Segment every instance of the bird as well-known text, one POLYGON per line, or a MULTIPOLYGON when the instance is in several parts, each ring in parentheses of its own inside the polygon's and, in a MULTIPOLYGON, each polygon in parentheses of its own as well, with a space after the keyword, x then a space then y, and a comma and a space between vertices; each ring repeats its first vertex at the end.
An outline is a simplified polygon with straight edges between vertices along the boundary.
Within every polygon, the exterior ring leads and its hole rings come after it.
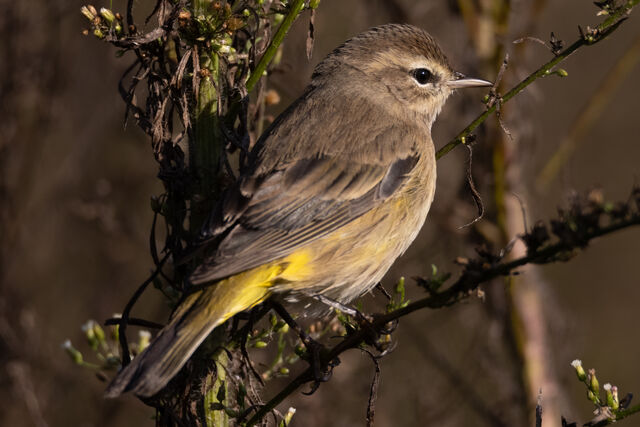
POLYGON ((405 24, 387 24, 372 28, 348 40, 331 52, 317 65, 303 94, 273 121, 251 150, 247 167, 216 208, 202 233, 216 243, 188 277, 189 284, 204 285, 185 298, 150 345, 117 374, 105 391, 106 397, 115 397, 127 391, 142 397, 154 396, 175 376, 211 331, 238 313, 249 309, 271 298, 320 296, 344 305, 371 290, 416 237, 424 223, 434 198, 436 183, 436 161, 431 127, 448 97, 458 88, 492 86, 492 82, 466 77, 453 69, 436 40, 423 29, 405 24))

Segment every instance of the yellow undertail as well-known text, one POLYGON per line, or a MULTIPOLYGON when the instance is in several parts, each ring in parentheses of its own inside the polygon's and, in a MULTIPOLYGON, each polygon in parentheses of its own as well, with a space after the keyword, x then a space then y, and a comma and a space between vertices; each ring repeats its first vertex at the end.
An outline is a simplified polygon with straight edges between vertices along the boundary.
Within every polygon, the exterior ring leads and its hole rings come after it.
POLYGON ((169 323, 142 353, 133 359, 131 363, 119 372, 105 392, 105 397, 116 397, 122 393, 130 391, 140 396, 147 397, 152 396, 165 386, 173 376, 177 373, 212 330, 239 312, 250 308, 262 302, 270 295, 272 285, 276 279, 296 281, 299 277, 307 273, 309 257, 304 250, 293 253, 283 260, 258 267, 222 280, 201 291, 195 293, 187 297, 174 313, 169 323))

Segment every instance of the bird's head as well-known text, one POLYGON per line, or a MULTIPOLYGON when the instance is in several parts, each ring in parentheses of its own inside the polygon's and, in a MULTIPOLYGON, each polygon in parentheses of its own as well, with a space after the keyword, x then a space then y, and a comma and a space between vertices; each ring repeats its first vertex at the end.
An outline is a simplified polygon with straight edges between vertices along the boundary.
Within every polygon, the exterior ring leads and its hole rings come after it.
POLYGON ((471 79, 453 70, 437 42, 424 30, 408 25, 389 24, 373 28, 349 40, 329 54, 316 68, 312 77, 312 85, 320 86, 348 97, 364 97, 371 101, 383 105, 392 115, 405 116, 413 113, 431 126, 446 100, 454 89, 471 87, 492 86, 490 82, 478 79, 471 79))

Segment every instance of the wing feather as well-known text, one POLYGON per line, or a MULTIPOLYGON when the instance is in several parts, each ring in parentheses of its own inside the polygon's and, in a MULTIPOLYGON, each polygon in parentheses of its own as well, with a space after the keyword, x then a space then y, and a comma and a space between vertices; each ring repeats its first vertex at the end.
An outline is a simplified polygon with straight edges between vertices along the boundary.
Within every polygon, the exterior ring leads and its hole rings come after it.
POLYGON ((217 251, 197 268, 190 279, 194 284, 220 279, 288 255, 298 248, 330 233, 359 217, 388 199, 406 180, 409 173, 417 162, 417 157, 411 156, 394 161, 388 166, 362 164, 356 165, 347 160, 330 157, 302 160, 292 168, 285 173, 276 173, 262 182, 272 188, 266 189, 258 188, 255 199, 250 199, 248 205, 219 245, 217 251))
POLYGON ((209 243, 203 243, 205 250, 216 241, 217 249, 202 262, 190 277, 191 282, 196 284, 223 278, 286 256, 297 249, 338 229, 373 209, 391 197, 407 181, 407 177, 418 161, 418 145, 430 142, 416 140, 418 134, 428 139, 430 135, 408 131, 416 124, 399 118, 370 121, 369 134, 361 134, 358 121, 365 117, 384 117, 378 105, 365 98, 351 98, 339 116, 335 111, 335 93, 311 96, 314 91, 323 91, 323 87, 314 87, 309 90, 273 123, 256 145, 252 153, 249 171, 226 197, 223 203, 203 232, 209 243), (307 118, 313 115, 320 117, 335 117, 336 121, 329 126, 303 130, 300 126, 312 126, 307 118), (304 135, 306 140, 292 141, 293 135, 304 135))

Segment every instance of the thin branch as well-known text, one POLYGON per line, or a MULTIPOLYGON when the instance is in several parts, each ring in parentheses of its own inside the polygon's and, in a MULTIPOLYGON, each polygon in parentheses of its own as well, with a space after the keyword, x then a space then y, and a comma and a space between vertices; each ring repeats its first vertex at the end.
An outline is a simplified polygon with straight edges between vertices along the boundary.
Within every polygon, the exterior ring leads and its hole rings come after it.
POLYGON ((375 411, 375 405, 377 398, 378 389, 380 380, 380 372, 381 374, 380 365, 378 359, 373 353, 365 349, 362 350, 369 355, 371 359, 374 364, 375 369, 374 376, 371 383, 369 396, 368 400, 367 411, 366 417, 367 427, 374 427, 375 411))
POLYGON ((161 270, 171 254, 166 254, 157 266, 155 271, 141 284, 125 306, 119 322, 119 339, 122 352, 122 365, 123 367, 129 364, 131 360, 126 335, 126 330, 127 326, 130 322, 129 314, 136 302, 144 292, 147 286, 154 281, 161 271, 161 270))
POLYGON ((640 35, 638 35, 634 43, 616 63, 603 79, 599 86, 585 105, 566 136, 558 146, 555 152, 546 164, 536 179, 536 187, 542 192, 546 192, 563 165, 567 162, 579 143, 597 121, 611 100, 615 92, 633 71, 636 65, 640 60, 640 35))
POLYGON ((251 92, 254 87, 258 82, 277 52, 278 49, 296 18, 297 18, 304 6, 304 0, 294 0, 289 7, 289 11, 283 20, 280 26, 274 35, 272 40, 268 47, 253 71, 246 83, 247 92, 251 92))
MULTIPOLYGON (((566 59, 577 50, 584 46, 590 46, 595 44, 602 40, 617 28, 627 17, 631 11, 640 1, 640 0, 629 0, 618 8, 594 29, 588 29, 586 34, 582 34, 578 40, 577 40, 552 59, 540 67, 501 97, 501 104, 508 101, 536 80, 551 74, 554 67, 566 59)), ((466 127, 447 144, 437 151, 436 158, 439 159, 460 144, 464 143, 467 137, 493 113, 498 109, 498 103, 495 103, 489 107, 466 127)))

